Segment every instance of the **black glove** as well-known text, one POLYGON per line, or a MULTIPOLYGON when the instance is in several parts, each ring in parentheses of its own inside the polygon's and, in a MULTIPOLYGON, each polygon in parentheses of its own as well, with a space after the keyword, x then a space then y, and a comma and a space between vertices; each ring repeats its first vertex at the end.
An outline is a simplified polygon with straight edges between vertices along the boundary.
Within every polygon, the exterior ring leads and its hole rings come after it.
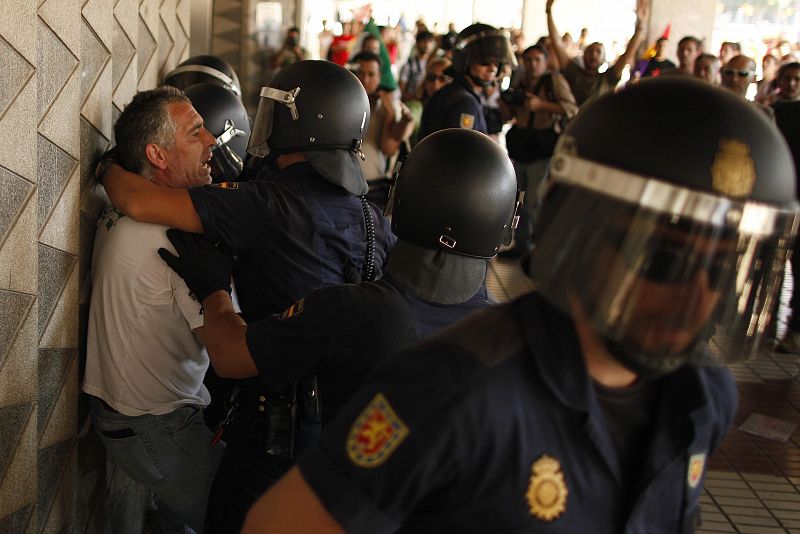
POLYGON ((163 260, 179 275, 183 278, 191 292, 195 295, 200 303, 210 294, 218 290, 224 290, 230 293, 231 289, 230 282, 231 278, 233 261, 230 255, 216 247, 203 235, 184 232, 176 229, 168 229, 167 236, 177 252, 179 258, 164 248, 159 248, 158 253, 163 260))

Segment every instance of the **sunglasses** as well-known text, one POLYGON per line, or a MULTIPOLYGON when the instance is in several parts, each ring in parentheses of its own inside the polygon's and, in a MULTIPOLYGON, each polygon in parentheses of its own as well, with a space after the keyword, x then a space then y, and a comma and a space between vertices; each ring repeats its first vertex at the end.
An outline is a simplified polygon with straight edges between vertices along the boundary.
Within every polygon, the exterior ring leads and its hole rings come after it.
POLYGON ((450 78, 449 76, 445 75, 437 75, 433 73, 430 73, 426 75, 425 80, 427 82, 446 82, 451 79, 450 78))
POLYGON ((754 72, 750 70, 742 69, 724 68, 721 69, 721 73, 726 76, 732 76, 737 75, 744 78, 750 76, 754 74, 754 72))
POLYGON ((714 291, 719 291, 723 289, 734 269, 733 252, 718 252, 710 255, 706 252, 694 250, 688 250, 684 244, 666 240, 659 240, 647 243, 644 248, 633 254, 620 250, 621 236, 609 236, 609 240, 620 252, 629 268, 635 269, 640 276, 651 282, 668 285, 686 284, 693 279, 701 269, 707 273, 709 288, 714 291))

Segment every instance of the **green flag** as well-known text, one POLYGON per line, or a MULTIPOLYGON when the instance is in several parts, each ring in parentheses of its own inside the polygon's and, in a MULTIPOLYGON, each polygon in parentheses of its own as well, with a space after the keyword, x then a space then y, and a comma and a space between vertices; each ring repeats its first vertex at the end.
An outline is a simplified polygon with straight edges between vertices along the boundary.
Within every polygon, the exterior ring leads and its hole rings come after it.
POLYGON ((391 65, 389 55, 381 36, 380 30, 372 17, 369 21, 365 26, 364 31, 375 37, 380 42, 380 50, 379 54, 381 63, 381 77, 380 88, 389 91, 393 91, 398 88, 391 70, 391 65))

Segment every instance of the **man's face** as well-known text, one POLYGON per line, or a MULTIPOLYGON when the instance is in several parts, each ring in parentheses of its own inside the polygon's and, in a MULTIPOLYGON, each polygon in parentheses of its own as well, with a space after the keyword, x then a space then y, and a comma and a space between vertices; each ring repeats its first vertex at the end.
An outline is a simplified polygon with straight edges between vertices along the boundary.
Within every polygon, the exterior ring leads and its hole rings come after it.
POLYGON ((175 188, 188 188, 207 184, 211 182, 211 169, 207 162, 211 159, 211 149, 215 144, 215 139, 212 134, 205 129, 203 120, 189 102, 177 102, 168 105, 169 114, 176 126, 174 146, 169 149, 162 147, 166 164, 165 177, 164 182, 169 186, 175 188))
POLYGON ((731 44, 723 44, 720 49, 719 58, 722 64, 725 65, 738 53, 731 44))
POLYGON ((605 60, 604 48, 602 44, 598 43, 593 43, 584 50, 584 65, 587 71, 594 72, 602 65, 605 60))
POLYGON ((800 69, 796 68, 786 68, 783 72, 778 83, 780 90, 781 99, 792 100, 796 100, 800 99, 800 69))
POLYGON ((498 72, 498 65, 496 61, 491 60, 488 62, 479 64, 475 63, 470 64, 469 69, 469 74, 474 78, 488 83, 495 80, 498 72))
POLYGON ((425 91, 428 97, 432 95, 446 85, 452 81, 452 78, 444 74, 444 65, 438 64, 428 68, 425 79, 425 91))
POLYGON ((359 67, 357 74, 357 77, 364 87, 367 94, 371 96, 376 94, 381 80, 380 69, 379 64, 374 61, 358 61, 359 67))
POLYGON ((544 54, 537 50, 532 50, 525 53, 523 57, 525 68, 525 73, 532 78, 537 78, 542 76, 547 70, 547 60, 544 54))
POLYGON ((700 51, 697 45, 694 41, 685 41, 678 44, 677 53, 680 65, 683 67, 692 67, 700 51))
POLYGON ((778 68, 778 60, 775 56, 771 55, 766 55, 762 60, 762 69, 763 77, 767 80, 772 79, 775 75, 778 68))
POLYGON ((743 97, 745 96, 750 85, 755 79, 754 65, 752 60, 746 56, 738 55, 729 60, 721 72, 721 76, 722 86, 743 97))
POLYGON ((416 42, 416 46, 419 56, 425 56, 429 54, 433 51, 434 45, 434 39, 422 39, 416 42))
POLYGON ((695 62, 694 75, 697 77, 707 81, 713 85, 720 85, 720 74, 719 63, 716 59, 708 57, 703 58, 698 58, 695 62))
POLYGON ((656 43, 655 52, 656 50, 656 57, 662 58, 665 54, 668 43, 668 40, 664 39, 659 39, 656 43))
POLYGON ((609 245, 600 251, 599 260, 610 266, 604 277, 605 282, 623 287, 626 294, 615 297, 613 305, 625 309, 625 330, 620 332, 621 340, 637 350, 652 356, 681 354, 692 345, 706 326, 723 295, 721 284, 731 271, 736 247, 734 242, 720 243, 698 235, 690 235, 678 230, 661 229, 653 236, 646 238, 650 241, 645 253, 629 259, 617 246, 609 245))
POLYGON ((362 50, 371 52, 377 55, 380 53, 380 44, 377 39, 372 38, 372 39, 365 39, 362 45, 362 50))

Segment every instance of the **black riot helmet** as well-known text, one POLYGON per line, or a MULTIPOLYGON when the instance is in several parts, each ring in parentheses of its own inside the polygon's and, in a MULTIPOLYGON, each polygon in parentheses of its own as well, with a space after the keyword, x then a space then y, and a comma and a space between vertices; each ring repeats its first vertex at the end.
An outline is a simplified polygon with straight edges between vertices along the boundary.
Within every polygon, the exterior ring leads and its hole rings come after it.
POLYGON ((261 89, 259 105, 248 147, 251 154, 261 157, 271 154, 303 153, 316 171, 329 181, 357 195, 366 194, 367 188, 358 160, 361 155, 360 147, 370 119, 369 101, 363 86, 351 72, 334 63, 316 60, 304 60, 288 65, 275 74, 268 86, 261 89))
POLYGON ((246 147, 251 128, 247 113, 240 99, 222 86, 211 83, 199 83, 183 90, 195 109, 203 118, 205 128, 216 138, 216 145, 212 147, 211 174, 214 182, 235 181, 243 169, 243 164, 246 153, 246 147))
POLYGON ((517 61, 508 34, 489 25, 480 23, 475 23, 462 30, 458 35, 453 51, 453 69, 458 73, 464 74, 468 73, 470 64, 494 63, 498 65, 500 70, 502 65, 509 65, 513 68, 517 68, 517 61))
POLYGON ((237 75, 233 68, 225 61, 213 55, 198 55, 181 62, 177 67, 165 75, 163 83, 183 90, 196 83, 213 83, 224 87, 240 97, 241 93, 241 86, 237 75))
POLYGON ((392 192, 392 230, 398 238, 421 246, 479 258, 489 258, 496 255, 501 244, 509 244, 516 219, 517 184, 513 166, 504 150, 486 135, 470 130, 455 128, 441 130, 424 138, 412 151, 401 167, 392 192))
POLYGON ((620 93, 601 97, 575 117, 558 142, 542 192, 542 206, 527 270, 539 292, 552 303, 598 334, 611 354, 635 372, 654 375, 670 372, 686 363, 727 363, 754 355, 773 312, 783 270, 798 221, 798 204, 795 198, 795 172, 791 156, 781 134, 759 109, 745 100, 695 80, 675 77, 649 80, 620 93))

